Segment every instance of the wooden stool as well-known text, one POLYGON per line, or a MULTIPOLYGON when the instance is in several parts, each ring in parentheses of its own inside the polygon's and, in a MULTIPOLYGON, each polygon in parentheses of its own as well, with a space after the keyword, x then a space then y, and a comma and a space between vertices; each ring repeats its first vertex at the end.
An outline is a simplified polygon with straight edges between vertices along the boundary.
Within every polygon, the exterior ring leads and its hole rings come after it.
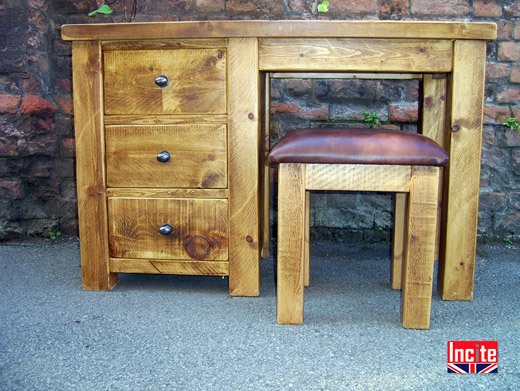
POLYGON ((404 328, 425 329, 429 328, 438 201, 439 167, 448 165, 449 155, 435 142, 421 135, 395 131, 364 129, 299 129, 291 132, 274 147, 270 154, 270 162, 279 164, 278 203, 278 246, 277 319, 279 324, 302 324, 303 320, 305 237, 309 199, 306 195, 307 190, 379 191, 403 193, 408 194, 404 252, 402 270, 402 297, 401 318, 404 328))

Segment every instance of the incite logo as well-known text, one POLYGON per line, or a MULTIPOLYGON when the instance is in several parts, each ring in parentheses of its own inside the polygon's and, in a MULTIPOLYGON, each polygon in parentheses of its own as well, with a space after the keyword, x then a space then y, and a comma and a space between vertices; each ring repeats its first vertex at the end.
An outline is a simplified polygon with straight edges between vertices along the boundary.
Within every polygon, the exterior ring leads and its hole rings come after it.
POLYGON ((498 345, 497 341, 448 341, 447 358, 447 373, 498 373, 498 345))

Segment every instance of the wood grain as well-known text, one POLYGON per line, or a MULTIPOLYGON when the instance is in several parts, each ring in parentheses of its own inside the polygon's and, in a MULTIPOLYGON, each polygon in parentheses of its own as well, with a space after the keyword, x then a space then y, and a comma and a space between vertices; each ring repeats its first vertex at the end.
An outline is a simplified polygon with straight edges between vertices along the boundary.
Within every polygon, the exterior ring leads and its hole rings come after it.
POLYGON ((402 287, 402 266, 404 262, 406 235, 408 234, 407 225, 408 218, 407 215, 408 193, 396 193, 395 197, 393 238, 392 247, 391 285, 392 289, 400 290, 402 287))
POLYGON ((306 191, 305 198, 305 229, 304 234, 305 232, 304 243, 304 286, 310 286, 310 239, 311 217, 311 196, 310 191, 306 191))
POLYGON ((92 24, 66 25, 62 26, 62 40, 88 40, 92 39, 111 40, 122 40, 183 38, 233 37, 238 38, 253 37, 346 37, 389 38, 418 38, 425 39, 429 38, 448 39, 496 39, 496 23, 439 22, 423 21, 357 21, 353 20, 345 21, 308 21, 282 20, 284 21, 192 21, 184 22, 92 24))
POLYGON ((445 221, 445 235, 441 249, 440 261, 439 289, 444 300, 472 300, 475 264, 480 172, 483 110, 486 43, 482 41, 455 41, 454 56, 454 66, 451 82, 450 115, 452 131, 448 143, 450 150, 450 163, 446 170, 449 181, 445 187, 444 198, 446 212, 445 221))
POLYGON ((148 198, 199 198, 220 199, 218 198, 227 199, 228 197, 228 189, 183 189, 161 188, 107 188, 107 196, 112 197, 141 198, 141 197, 148 198))
POLYGON ((198 260, 228 260, 228 237, 227 200, 191 199, 115 198, 108 198, 109 222, 110 256, 116 258, 142 258, 198 260), (169 235, 163 235, 159 233, 159 228, 164 224, 170 224, 174 231, 169 235))
POLYGON ((218 124, 227 123, 227 115, 219 114, 221 115, 181 115, 177 114, 175 115, 129 115, 109 116, 105 116, 105 125, 163 125, 186 124, 218 124))
POLYGON ((376 191, 405 192, 409 191, 410 166, 372 165, 338 164, 307 164, 306 175, 306 188, 309 190, 339 190, 362 191, 376 191))
POLYGON ((225 124, 215 125, 202 125, 154 125, 106 126, 106 146, 107 184, 111 187, 152 187, 193 188, 227 188, 227 133, 225 124), (163 151, 168 151, 172 157, 166 162, 157 161, 157 155, 163 151))
POLYGON ((422 79, 422 74, 406 73, 369 73, 329 72, 297 72, 293 73, 287 72, 274 72, 269 74, 271 78, 288 79, 294 78, 299 79, 376 79, 407 80, 422 79))
POLYGON ((340 38, 333 39, 319 38, 294 38, 290 39, 261 39, 259 47, 259 66, 261 70, 294 71, 298 70, 311 71, 362 71, 401 72, 447 72, 451 70, 452 62, 452 41, 446 40, 437 41, 431 40, 354 39, 340 38))
POLYGON ((174 260, 140 259, 110 258, 110 270, 114 272, 127 273, 167 274, 190 275, 228 276, 228 261, 196 261, 174 260))
POLYGON ((104 51, 119 50, 153 50, 160 49, 164 50, 171 49, 203 49, 211 47, 225 48, 227 45, 227 39, 223 38, 218 39, 176 39, 154 40, 148 40, 102 41, 102 47, 104 51))
POLYGON ((261 257, 265 259, 269 258, 269 250, 271 239, 271 230, 270 226, 271 222, 270 215, 271 210, 270 205, 270 185, 271 177, 270 173, 271 169, 269 160, 270 146, 270 113, 271 77, 269 73, 263 73, 262 77, 263 79, 262 99, 263 103, 262 108, 262 133, 260 137, 262 142, 261 149, 261 164, 260 179, 263 185, 261 192, 262 218, 262 244, 261 257))
POLYGON ((428 167, 414 166, 412 170, 411 186, 408 207, 408 231, 406 243, 406 253, 403 266, 402 297, 401 317, 404 328, 429 329, 432 291, 437 212, 439 170, 438 167, 428 167))
POLYGON ((105 93, 105 114, 193 114, 202 113, 221 114, 226 112, 226 51, 222 49, 178 49, 174 50, 140 50, 104 51, 105 93), (154 82, 157 76, 166 76, 169 81, 168 86, 161 88, 154 82))
MULTIPOLYGON (((422 134, 430 138, 445 148, 446 128, 447 77, 442 77, 438 78, 429 74, 424 76, 422 87, 422 109, 421 124, 422 134)), ((439 260, 441 230, 442 210, 443 176, 443 170, 441 167, 439 179, 439 198, 435 252, 435 260, 439 260)))
POLYGON ((229 66, 228 70, 229 106, 229 169, 230 235, 230 270, 229 282, 231 295, 258 296, 260 288, 260 256, 261 244, 259 179, 260 161, 260 101, 260 82, 258 66, 258 48, 256 39, 230 39, 228 46, 229 66))
POLYGON ((278 237, 277 270, 277 321, 281 324, 303 324, 304 288, 305 207, 305 164, 280 164, 279 169, 278 204, 278 237))
POLYGON ((82 279, 84 290, 110 290, 118 283, 118 274, 109 272, 107 216, 104 153, 104 129, 101 111, 103 99, 101 63, 101 48, 99 42, 74 42, 72 46, 72 60, 74 71, 73 84, 75 137, 79 231, 81 247, 82 279))

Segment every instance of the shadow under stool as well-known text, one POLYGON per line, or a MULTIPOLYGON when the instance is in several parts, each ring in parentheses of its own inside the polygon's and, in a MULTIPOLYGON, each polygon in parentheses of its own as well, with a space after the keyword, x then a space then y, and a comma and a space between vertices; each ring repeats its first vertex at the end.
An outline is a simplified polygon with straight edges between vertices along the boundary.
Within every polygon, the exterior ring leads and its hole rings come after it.
POLYGON ((270 162, 279 164, 278 198, 277 321, 281 324, 303 324, 304 282, 307 278, 305 252, 308 260, 308 242, 305 237, 309 223, 309 190, 379 191, 406 194, 407 211, 404 226, 404 249, 402 269, 402 293, 401 318, 404 328, 429 329, 436 232, 439 177, 440 167, 448 165, 449 155, 437 144, 425 136, 397 131, 365 129, 333 129, 299 129, 292 131, 273 148, 269 156, 270 162))

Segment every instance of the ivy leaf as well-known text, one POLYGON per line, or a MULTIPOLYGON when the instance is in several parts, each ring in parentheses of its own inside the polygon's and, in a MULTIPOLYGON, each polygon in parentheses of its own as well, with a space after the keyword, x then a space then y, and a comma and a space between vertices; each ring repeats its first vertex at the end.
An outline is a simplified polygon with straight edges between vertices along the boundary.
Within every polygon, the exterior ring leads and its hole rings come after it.
POLYGON ((112 13, 113 11, 110 7, 109 5, 103 5, 103 6, 96 10, 89 13, 88 16, 92 17, 98 14, 103 14, 108 15, 112 13))
POLYGON ((322 12, 323 13, 328 12, 329 2, 325 0, 320 4, 319 4, 317 8, 318 12, 322 12))

